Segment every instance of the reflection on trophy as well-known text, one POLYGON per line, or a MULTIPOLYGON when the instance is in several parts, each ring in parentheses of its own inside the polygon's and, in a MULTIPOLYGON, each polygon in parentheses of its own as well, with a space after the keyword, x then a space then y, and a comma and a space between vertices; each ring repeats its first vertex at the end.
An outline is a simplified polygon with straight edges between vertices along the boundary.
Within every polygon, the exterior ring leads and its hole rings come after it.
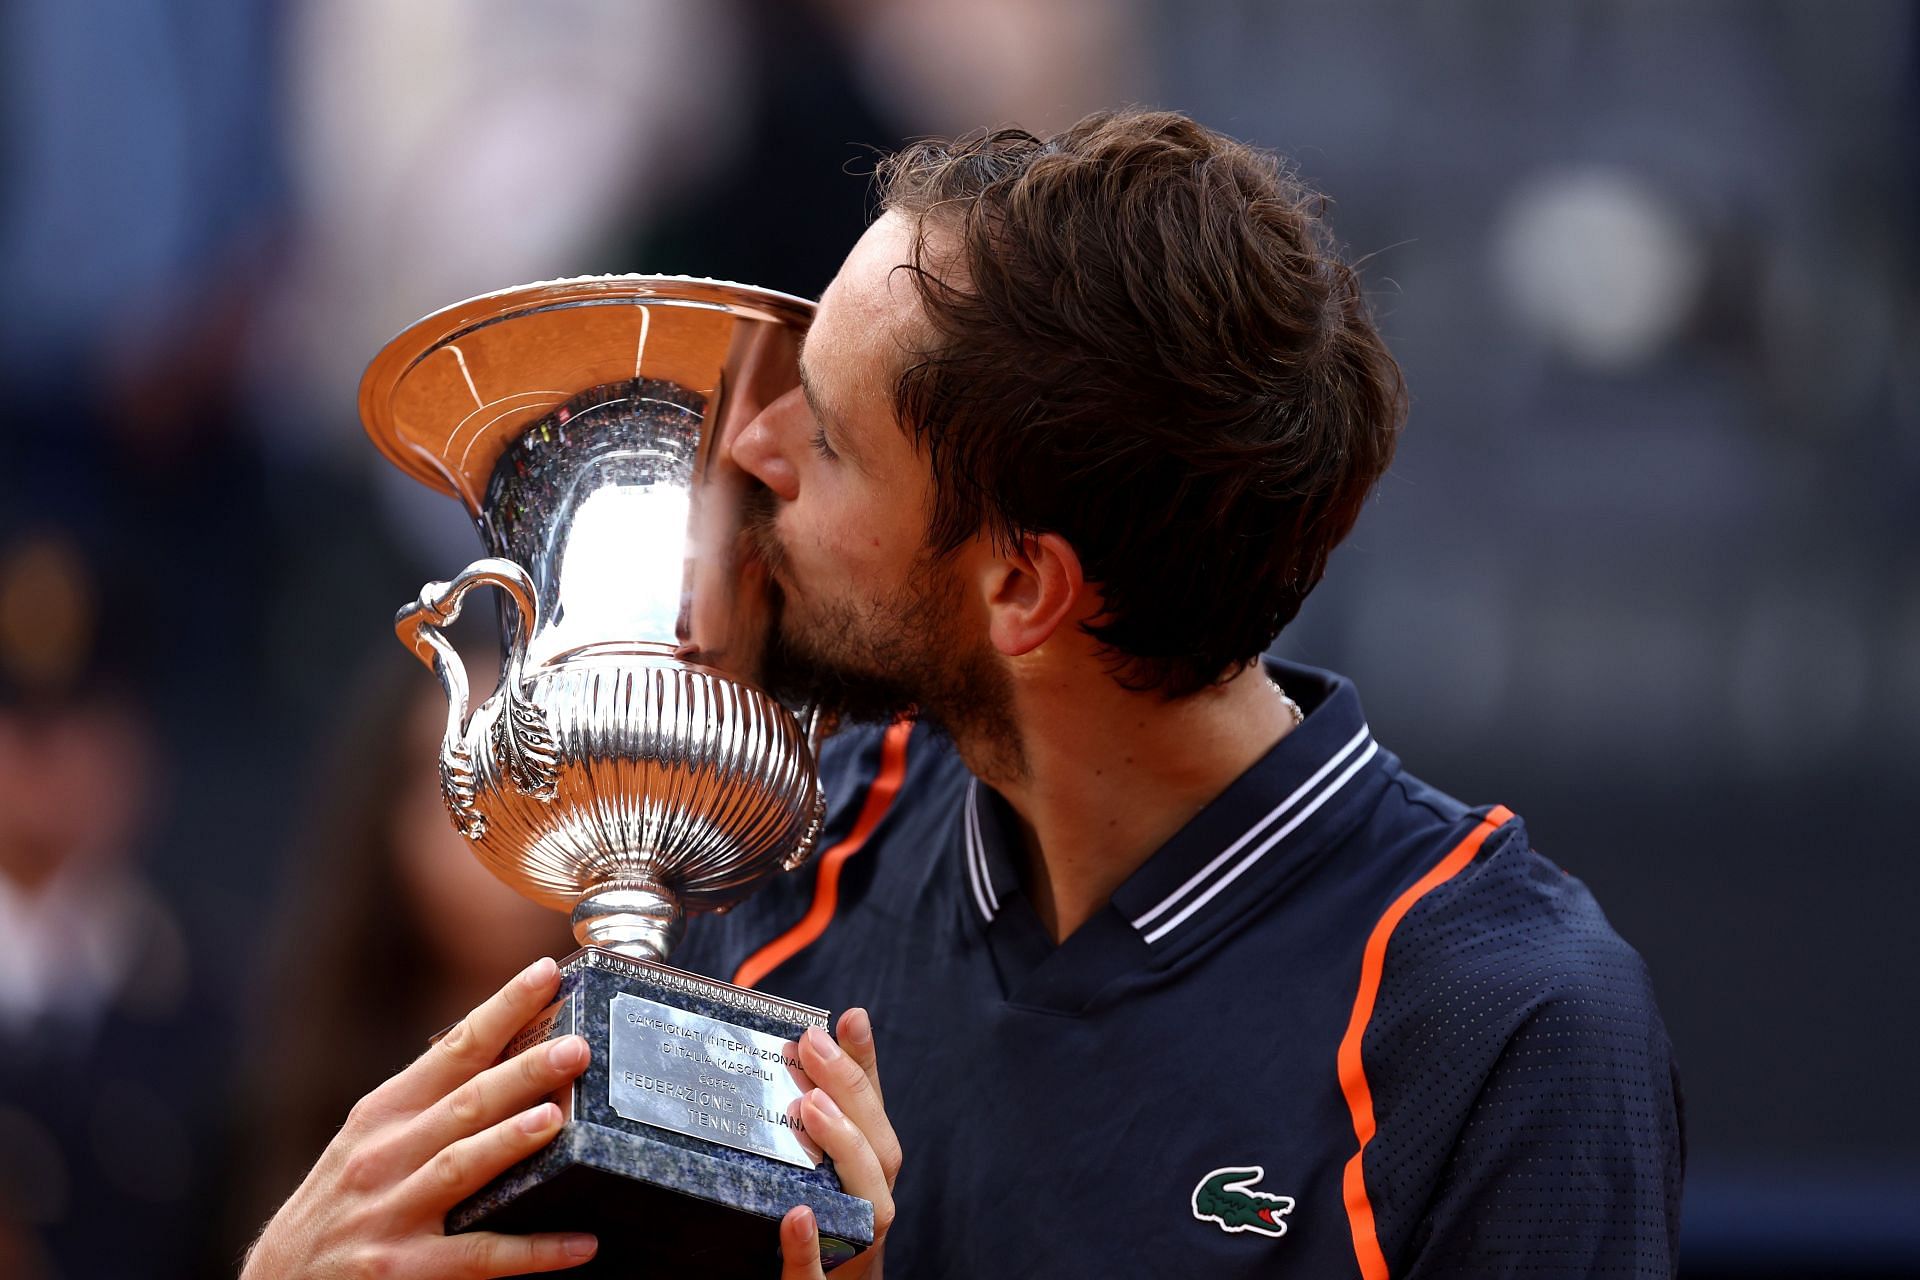
POLYGON ((822 814, 812 715, 797 717, 754 683, 768 622, 758 562, 742 552, 743 477, 724 459, 724 442, 798 380, 795 356, 812 304, 770 291, 706 280, 623 276, 550 282, 484 295, 423 318, 376 355, 360 386, 360 411, 371 437, 396 466, 465 503, 490 553, 447 582, 432 582, 395 619, 398 636, 438 675, 449 701, 439 772, 450 815, 486 866, 518 892, 570 914, 581 949, 562 962, 560 997, 510 1047, 569 1033, 587 1037, 593 1064, 560 1100, 567 1121, 554 1142, 449 1214, 448 1230, 592 1230, 603 1243, 588 1272, 639 1274, 697 1266, 711 1277, 769 1274, 781 1214, 798 1203, 814 1208, 828 1266, 872 1242, 872 1206, 843 1192, 800 1122, 798 1101, 808 1087, 790 1042, 827 1013, 666 966, 689 913, 726 910, 774 871, 796 867, 810 855, 822 814), (441 632, 476 585, 499 590, 505 647, 498 689, 473 708, 461 662, 441 632))

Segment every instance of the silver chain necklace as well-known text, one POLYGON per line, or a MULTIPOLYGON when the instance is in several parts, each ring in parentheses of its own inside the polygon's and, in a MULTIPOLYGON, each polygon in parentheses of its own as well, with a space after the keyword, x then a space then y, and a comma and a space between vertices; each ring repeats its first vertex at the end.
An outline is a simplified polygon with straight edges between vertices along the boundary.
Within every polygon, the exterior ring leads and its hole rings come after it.
POLYGON ((1293 727, 1298 728, 1304 721, 1304 714, 1298 703, 1288 695, 1278 683, 1268 676, 1266 681, 1288 710, 1292 718, 1293 727))

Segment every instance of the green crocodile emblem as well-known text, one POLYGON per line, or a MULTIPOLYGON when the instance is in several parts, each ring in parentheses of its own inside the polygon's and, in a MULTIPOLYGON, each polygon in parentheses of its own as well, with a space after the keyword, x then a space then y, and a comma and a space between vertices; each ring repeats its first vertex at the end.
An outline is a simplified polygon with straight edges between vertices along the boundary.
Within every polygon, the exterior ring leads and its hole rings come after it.
POLYGON ((1251 1185, 1264 1179, 1264 1167, 1257 1166, 1218 1168, 1205 1176, 1194 1189, 1191 1202, 1194 1217, 1199 1220, 1215 1222, 1225 1231, 1232 1233, 1251 1231, 1274 1237, 1283 1236, 1289 1228, 1283 1218, 1294 1209, 1295 1199, 1251 1189, 1251 1185))

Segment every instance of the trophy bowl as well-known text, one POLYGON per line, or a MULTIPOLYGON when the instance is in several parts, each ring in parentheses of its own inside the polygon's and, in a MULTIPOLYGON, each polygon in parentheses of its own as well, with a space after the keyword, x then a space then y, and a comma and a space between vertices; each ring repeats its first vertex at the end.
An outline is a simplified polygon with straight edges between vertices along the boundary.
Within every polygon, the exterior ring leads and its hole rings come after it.
POLYGON ((731 440, 763 407, 798 383, 797 354, 812 304, 755 287, 688 277, 607 276, 537 283, 473 298, 419 320, 377 353, 360 384, 360 414, 374 443, 397 467, 465 505, 489 554, 446 581, 431 582, 395 617, 396 634, 439 678, 449 701, 439 772, 449 815, 485 866, 519 893, 569 914, 582 949, 563 961, 560 997, 514 1044, 576 1032, 588 1038, 593 1063, 560 1100, 567 1119, 554 1143, 449 1214, 449 1230, 591 1229, 603 1237, 593 1272, 697 1264, 714 1276, 758 1274, 776 1249, 778 1218, 796 1203, 814 1207, 829 1263, 872 1241, 871 1205, 843 1193, 798 1116, 807 1082, 790 1043, 808 1026, 827 1027, 827 1013, 667 966, 690 913, 725 910, 771 875, 810 856, 825 807, 815 762, 819 717, 787 708, 755 683, 770 621, 764 572, 742 527, 749 481, 726 456, 731 440), (471 707, 467 674, 443 630, 478 586, 498 590, 504 647, 497 688, 471 707))

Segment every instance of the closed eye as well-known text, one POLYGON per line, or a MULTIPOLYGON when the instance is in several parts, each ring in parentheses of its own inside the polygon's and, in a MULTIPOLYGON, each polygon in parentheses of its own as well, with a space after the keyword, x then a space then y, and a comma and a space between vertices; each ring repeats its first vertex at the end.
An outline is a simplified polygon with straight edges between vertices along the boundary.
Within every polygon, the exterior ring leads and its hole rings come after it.
POLYGON ((812 447, 818 456, 825 460, 833 460, 838 457, 828 440, 824 426, 816 425, 810 441, 812 447))

